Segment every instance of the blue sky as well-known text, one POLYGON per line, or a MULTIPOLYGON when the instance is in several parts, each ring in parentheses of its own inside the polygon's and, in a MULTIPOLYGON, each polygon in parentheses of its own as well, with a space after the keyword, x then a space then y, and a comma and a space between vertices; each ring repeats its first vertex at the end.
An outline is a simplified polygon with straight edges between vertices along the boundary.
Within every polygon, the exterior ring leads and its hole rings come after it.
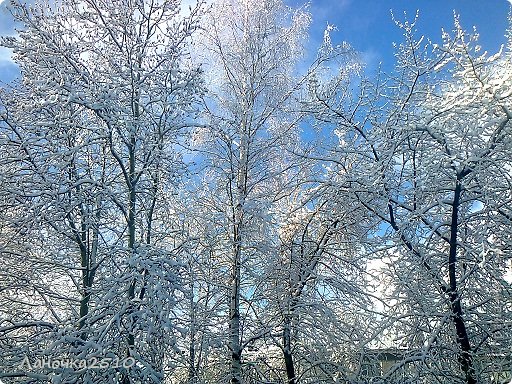
MULTIPOLYGON (((391 9, 397 19, 404 20, 404 10, 407 14, 408 19, 413 20, 417 10, 419 10, 419 17, 417 27, 419 36, 424 35, 435 42, 441 42, 441 28, 451 32, 453 27, 454 11, 459 14, 462 26, 467 30, 471 30, 475 25, 480 36, 480 43, 483 49, 492 53, 496 52, 505 41, 505 33, 508 26, 508 15, 511 4, 506 0, 311 0, 311 11, 313 15, 312 42, 317 41, 322 38, 322 32, 327 23, 336 25, 339 30, 332 35, 333 40, 346 41, 362 54, 370 68, 376 67, 381 61, 384 69, 391 69, 394 61, 393 52, 393 42, 400 42, 402 32, 394 24, 391 17, 391 9)), ((290 0, 290 4, 297 4, 301 1, 290 0)))
MULTIPOLYGON (((326 23, 337 25, 338 30, 331 35, 334 41, 347 41, 360 52, 367 63, 367 68, 374 68, 381 62, 384 69, 391 69, 394 61, 392 43, 400 41, 401 33, 391 20, 391 9, 398 19, 402 19, 405 10, 412 21, 417 9, 421 12, 417 26, 419 34, 429 37, 434 41, 440 42, 441 27, 451 31, 453 24, 453 14, 454 10, 459 14, 462 25, 468 30, 475 26, 480 34, 480 42, 484 49, 492 53, 498 50, 501 44, 505 43, 504 35, 508 24, 507 18, 510 6, 508 0, 310 0, 310 7, 313 17, 310 43, 313 47, 317 47, 322 37, 326 23)), ((0 48, 0 80, 11 80, 16 74, 16 67, 9 59, 9 52, 0 48)), ((0 0, 0 34, 13 34, 12 20, 6 8, 7 2, 0 0)), ((291 5, 305 4, 303 0, 286 0, 291 5)))
MULTIPOLYGON (((17 72, 16 66, 9 60, 10 55, 8 51, 4 48, 0 48, 0 81, 10 80, 16 76, 17 72)), ((11 16, 6 9, 7 1, 0 0, 0 35, 9 35, 14 33, 12 20, 11 16)))

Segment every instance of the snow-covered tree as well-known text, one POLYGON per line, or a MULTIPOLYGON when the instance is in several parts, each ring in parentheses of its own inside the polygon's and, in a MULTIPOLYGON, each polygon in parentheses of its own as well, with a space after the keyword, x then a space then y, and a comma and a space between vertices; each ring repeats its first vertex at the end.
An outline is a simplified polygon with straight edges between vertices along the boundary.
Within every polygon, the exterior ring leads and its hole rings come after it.
MULTIPOLYGON (((193 105, 202 90, 200 71, 188 61, 187 46, 202 12, 200 3, 184 17, 177 1, 76 1, 32 5, 12 4, 13 14, 22 27, 17 38, 3 38, 2 44, 12 49, 22 75, 21 82, 2 92, 2 146, 9 151, 2 164, 11 181, 3 192, 23 206, 11 210, 10 231, 28 231, 38 226, 27 238, 35 240, 31 249, 19 249, 18 253, 27 257, 33 253, 42 267, 52 265, 51 274, 65 269, 62 278, 55 278, 61 289, 58 294, 42 291, 53 300, 47 304, 49 310, 59 307, 54 300, 68 303, 51 318, 33 311, 33 316, 46 319, 55 325, 56 333, 49 339, 44 354, 59 358, 64 344, 66 352, 81 358, 110 357, 129 358, 132 366, 99 371, 55 373, 53 380, 92 382, 119 380, 123 382, 161 382, 165 374, 168 352, 173 350, 175 326, 174 306, 179 294, 180 254, 184 249, 168 230, 174 220, 166 199, 179 179, 183 165, 176 147, 193 118, 193 105)), ((13 369, 20 376, 27 374, 13 369)))
POLYGON ((488 382, 493 369, 490 360, 499 360, 507 344, 501 336, 508 333, 511 313, 505 303, 510 296, 510 285, 505 278, 510 260, 510 215, 507 208, 510 188, 510 84, 511 78, 509 54, 490 56, 479 53, 475 36, 467 34, 456 19, 454 37, 445 32, 442 45, 432 47, 414 39, 415 23, 396 22, 404 31, 405 41, 397 48, 397 67, 395 73, 374 83, 363 82, 361 95, 356 102, 341 102, 336 88, 325 87, 316 93, 316 112, 336 127, 339 144, 334 157, 333 187, 353 199, 353 203, 365 209, 379 225, 366 246, 381 259, 381 271, 384 281, 391 281, 388 300, 383 315, 382 340, 407 351, 405 359, 386 374, 387 380, 402 369, 410 369, 409 377, 435 382, 466 383, 488 382))
POLYGON ((311 17, 307 8, 290 8, 281 0, 215 0, 208 9, 202 1, 186 11, 178 0, 42 0, 31 6, 14 2, 10 7, 20 28, 18 36, 2 38, 1 45, 13 50, 22 78, 0 89, 0 362, 0 378, 15 382, 92 383, 317 383, 408 382, 473 384, 495 380, 498 372, 510 370, 512 213, 510 209, 512 177, 511 134, 512 34, 507 48, 493 56, 480 52, 476 35, 465 32, 456 18, 454 33, 444 33, 441 45, 415 38, 415 22, 395 22, 404 32, 404 42, 397 46, 395 71, 370 79, 360 76, 360 63, 349 44, 333 45, 330 25, 311 65, 305 65, 305 44, 311 17), (31 361, 68 358, 111 359, 110 366, 98 369, 50 367, 51 363, 29 367, 31 361), (386 370, 376 367, 383 346, 395 360, 386 370))
POLYGON ((284 149, 293 147, 298 141, 297 115, 291 108, 301 83, 293 77, 302 54, 302 45, 309 22, 309 15, 302 10, 293 11, 277 0, 263 1, 222 1, 215 3, 209 21, 205 26, 205 48, 209 59, 207 64, 212 74, 210 92, 206 101, 208 129, 201 134, 203 142, 208 144, 203 153, 210 165, 203 183, 214 192, 205 199, 221 221, 219 235, 224 238, 221 251, 229 274, 228 341, 230 360, 229 379, 231 383, 242 383, 242 351, 268 331, 259 327, 251 329, 250 320, 256 307, 252 298, 257 296, 258 276, 262 273, 269 251, 273 248, 272 205, 279 199, 284 186, 279 184, 280 175, 294 164, 286 163, 284 149))

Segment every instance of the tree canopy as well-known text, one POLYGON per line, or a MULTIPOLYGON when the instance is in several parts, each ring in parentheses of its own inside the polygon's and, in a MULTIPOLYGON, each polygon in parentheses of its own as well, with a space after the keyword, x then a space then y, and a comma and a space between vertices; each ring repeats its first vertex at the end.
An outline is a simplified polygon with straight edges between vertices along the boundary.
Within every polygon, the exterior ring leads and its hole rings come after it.
POLYGON ((365 71, 362 56, 347 42, 336 43, 329 25, 316 52, 308 52, 308 30, 313 17, 307 6, 292 8, 281 0, 222 0, 185 7, 179 0, 39 0, 33 5, 13 2, 9 8, 20 26, 18 35, 1 37, 0 46, 11 49, 21 77, 0 89, 0 380, 9 383, 117 383, 122 384, 283 383, 292 384, 323 383, 506 383, 512 378, 512 121, 512 35, 507 33, 508 45, 494 55, 479 51, 477 32, 468 33, 455 16, 453 30, 428 40, 417 33, 415 20, 394 21, 404 37, 396 47, 396 65, 391 73, 365 71))

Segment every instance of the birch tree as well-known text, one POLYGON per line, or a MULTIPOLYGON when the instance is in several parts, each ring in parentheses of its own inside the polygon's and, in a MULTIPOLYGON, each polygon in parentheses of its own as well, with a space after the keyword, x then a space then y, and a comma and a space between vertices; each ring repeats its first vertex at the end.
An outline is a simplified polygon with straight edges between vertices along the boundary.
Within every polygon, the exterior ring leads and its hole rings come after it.
POLYGON ((309 20, 309 15, 301 10, 293 12, 281 2, 272 0, 263 2, 245 1, 225 1, 217 3, 206 28, 207 48, 215 78, 207 102, 208 114, 206 118, 211 128, 206 132, 207 142, 213 144, 206 152, 211 165, 208 183, 215 185, 215 196, 210 197, 212 207, 227 220, 223 229, 227 247, 224 251, 229 271, 229 335, 228 346, 230 358, 229 380, 232 384, 242 382, 242 352, 259 333, 247 334, 249 329, 246 325, 249 317, 242 312, 250 311, 249 304, 243 300, 252 296, 249 283, 255 284, 254 279, 265 260, 265 251, 270 245, 268 240, 271 208, 271 204, 280 191, 272 190, 274 182, 287 166, 278 159, 281 149, 297 140, 298 131, 293 111, 287 109, 298 89, 297 82, 293 80, 293 72, 301 53, 301 45, 309 20))

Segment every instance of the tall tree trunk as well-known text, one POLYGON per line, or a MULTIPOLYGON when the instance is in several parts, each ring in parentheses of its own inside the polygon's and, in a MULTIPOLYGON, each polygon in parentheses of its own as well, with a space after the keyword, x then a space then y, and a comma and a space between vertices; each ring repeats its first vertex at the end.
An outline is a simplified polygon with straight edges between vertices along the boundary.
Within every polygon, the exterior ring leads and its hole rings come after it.
MULTIPOLYGON (((194 300, 194 276, 192 272, 191 277, 191 291, 189 305, 190 303, 190 333, 188 365, 188 384, 197 384, 197 372, 195 367, 196 353, 195 342, 196 344, 196 306, 194 300)), ((190 266, 190 270, 192 270, 192 266, 190 266)))
POLYGON ((241 354, 242 354, 240 342, 240 289, 241 267, 241 248, 240 244, 241 238, 239 228, 235 225, 235 242, 233 248, 233 261, 231 275, 230 307, 229 310, 229 347, 231 354, 231 373, 230 384, 237 384, 241 383, 241 354))
MULTIPOLYGON (((449 284, 447 287, 443 282, 438 282, 441 290, 446 293, 450 302, 451 317, 455 328, 457 337, 456 342, 460 350, 458 360, 465 377, 466 384, 476 384, 475 372, 472 359, 470 339, 467 330, 463 316, 463 312, 459 293, 457 285, 456 270, 459 211, 462 191, 462 186, 461 181, 470 171, 464 170, 457 176, 452 205, 449 246, 449 284)), ((392 205, 388 204, 390 219, 388 221, 394 230, 400 233, 400 238, 406 247, 421 258, 421 256, 414 246, 404 235, 400 230, 395 219, 392 205)), ((423 260, 423 265, 427 271, 431 272, 432 268, 427 262, 423 260)))
POLYGON ((195 329, 191 329, 191 332, 189 344, 189 359, 188 366, 189 364, 188 371, 188 383, 191 384, 196 384, 197 382, 197 374, 195 366, 195 357, 196 353, 195 348, 195 333, 196 333, 195 329))
MULTIPOLYGON (((82 232, 80 235, 76 230, 75 225, 71 221, 71 225, 75 233, 80 250, 81 262, 81 273, 82 277, 81 296, 79 312, 79 319, 80 317, 78 328, 82 331, 80 338, 85 341, 87 338, 87 333, 85 330, 86 317, 89 312, 89 303, 91 290, 93 279, 92 271, 90 267, 91 265, 90 255, 87 248, 86 228, 84 232, 84 226, 82 223, 82 232)), ((82 220, 86 220, 83 217, 82 220)))
MULTIPOLYGON (((129 144, 127 145, 128 149, 128 178, 127 182, 128 192, 128 216, 127 220, 128 234, 128 251, 130 252, 129 257, 134 257, 136 251, 135 247, 136 239, 136 185, 137 181, 136 176, 136 140, 135 133, 132 131, 129 144)), ((132 278, 127 294, 129 312, 127 344, 127 357, 131 357, 132 351, 135 344, 135 335, 134 333, 135 319, 132 312, 134 309, 132 303, 135 297, 136 280, 132 278)), ((128 384, 131 382, 128 372, 123 377, 122 384, 128 384)), ((135 117, 138 118, 138 103, 135 101, 135 117)))
MULTIPOLYGON (((80 211, 80 219, 81 221, 79 229, 73 219, 71 213, 67 214, 68 222, 73 232, 75 241, 79 247, 80 253, 81 281, 81 296, 79 310, 79 319, 78 330, 81 331, 80 336, 81 340, 85 341, 89 335, 85 328, 87 315, 89 314, 89 305, 96 268, 95 264, 98 245, 98 228, 94 226, 90 228, 87 209, 84 207, 84 203, 80 203, 79 207, 80 211)), ((99 222, 100 212, 100 208, 96 207, 96 218, 99 222)), ((76 169, 70 171, 70 180, 73 180, 71 174, 76 175, 76 169)), ((77 195, 81 195, 80 187, 76 188, 77 195)), ((69 197, 71 202, 71 191, 69 197)))
POLYGON ((458 175, 454 192, 452 208, 450 232, 449 267, 449 290, 448 295, 451 307, 453 324, 454 324, 457 336, 457 343, 460 349, 459 358, 459 362, 467 384, 476 384, 475 374, 471 352, 471 348, 470 341, 463 316, 463 311, 457 285, 456 273, 457 251, 458 219, 462 190, 461 177, 458 175))
MULTIPOLYGON (((94 277, 95 267, 93 264, 94 262, 97 246, 97 231, 94 229, 92 249, 87 242, 87 247, 84 242, 80 243, 82 277, 82 296, 80 302, 80 308, 79 315, 80 319, 79 324, 79 329, 81 332, 80 338, 85 341, 87 338, 87 331, 85 328, 87 316, 89 312, 89 304, 94 277)), ((87 241, 86 234, 84 234, 83 240, 87 241)))
MULTIPOLYGON (((138 85, 140 80, 140 73, 139 71, 142 66, 142 52, 138 58, 136 68, 132 68, 132 76, 135 86, 132 90, 132 111, 134 119, 133 126, 129 127, 130 131, 130 140, 127 144, 128 154, 128 178, 127 182, 128 192, 128 218, 127 222, 128 228, 128 249, 130 253, 130 257, 134 257, 136 253, 135 245, 136 241, 136 200, 137 196, 136 189, 137 182, 136 165, 136 152, 137 148, 136 129, 136 125, 140 117, 140 90, 138 85)), ((134 330, 136 319, 132 312, 128 323, 127 356, 130 357, 135 344, 135 335, 134 330)), ((134 309, 132 302, 135 297, 136 280, 133 278, 128 290, 128 307, 131 313, 134 309)), ((130 382, 128 374, 124 379, 128 378, 127 383, 130 382)))
POLYGON ((231 278, 229 317, 229 347, 231 354, 231 363, 230 384, 241 384, 242 370, 241 358, 242 352, 240 333, 240 303, 242 248, 242 243, 244 239, 242 235, 244 223, 244 206, 247 195, 248 167, 249 139, 248 133, 249 131, 248 125, 245 121, 242 126, 240 139, 239 166, 236 179, 236 192, 230 191, 230 198, 232 205, 232 219, 233 223, 232 228, 233 245, 231 278))
POLYGON ((296 384, 296 378, 292 352, 291 334, 292 322, 292 317, 290 314, 286 314, 284 319, 283 334, 283 356, 284 358, 288 384, 296 384))

